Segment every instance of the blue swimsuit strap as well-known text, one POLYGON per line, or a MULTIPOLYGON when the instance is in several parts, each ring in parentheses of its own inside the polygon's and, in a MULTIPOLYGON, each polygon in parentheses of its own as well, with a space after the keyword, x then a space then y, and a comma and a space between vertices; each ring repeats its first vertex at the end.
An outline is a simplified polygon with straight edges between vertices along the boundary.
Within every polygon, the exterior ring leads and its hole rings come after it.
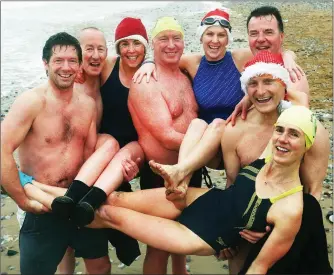
POLYGON ((34 179, 33 177, 26 174, 21 171, 19 171, 19 175, 21 186, 24 187, 25 185, 30 183, 31 184, 34 179))

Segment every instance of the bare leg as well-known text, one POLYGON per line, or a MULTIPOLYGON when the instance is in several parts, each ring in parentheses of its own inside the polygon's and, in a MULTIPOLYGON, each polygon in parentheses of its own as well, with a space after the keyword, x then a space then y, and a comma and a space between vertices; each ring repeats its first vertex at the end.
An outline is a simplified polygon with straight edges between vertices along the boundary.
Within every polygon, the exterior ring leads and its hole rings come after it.
POLYGON ((143 266, 143 274, 152 274, 152 275, 156 274, 160 274, 162 275, 167 274, 167 268, 168 260, 170 253, 165 251, 163 251, 147 245, 147 247, 144 261, 143 266))
MULTIPOLYGON (((114 192, 108 197, 107 204, 125 207, 150 215, 163 217, 169 219, 174 219, 178 217, 184 208, 190 204, 201 195, 208 191, 208 189, 193 188, 189 188, 186 198, 186 200, 172 201, 165 200, 165 188, 157 188, 155 189, 143 190, 130 193, 124 192, 125 193, 114 192)), ((166 265, 169 253, 151 247, 147 247, 147 253, 145 257, 143 269, 144 274, 165 274, 166 265)), ((176 274, 185 274, 186 272, 185 264, 182 266, 178 264, 179 269, 173 271, 176 274)), ((183 261, 185 263, 184 255, 178 256, 179 260, 177 262, 183 261)))
MULTIPOLYGON (((100 175, 93 187, 80 201, 75 208, 74 214, 71 217, 77 225, 82 226, 86 225, 92 222, 94 218, 94 213, 97 208, 105 201, 107 197, 111 192, 116 190, 124 181, 122 161, 126 159, 132 159, 134 162, 138 159, 144 160, 144 155, 143 151, 138 142, 131 142, 125 146, 118 152, 116 154, 104 170, 100 175)), ((87 169, 88 172, 91 169, 87 169)))
POLYGON ((134 161, 139 158, 143 161, 144 159, 144 153, 138 142, 130 142, 122 148, 119 151, 114 157, 96 181, 94 186, 99 188, 105 191, 105 193, 109 195, 109 194, 117 189, 121 184, 124 180, 122 170, 122 161, 126 159, 130 159, 134 161))
POLYGON ((238 254, 233 257, 233 258, 228 260, 230 274, 238 274, 241 269, 243 266, 247 256, 251 248, 251 244, 246 241, 242 240, 239 245, 238 254))
MULTIPOLYGON (((188 128, 180 147, 178 161, 178 163, 188 155, 196 146, 202 138, 208 126, 206 122, 200 119, 193 119, 188 128)), ((178 164, 174 165, 163 165, 156 163, 153 159, 149 163, 151 168, 155 173, 160 175, 167 182, 167 186, 177 186, 187 175, 180 169, 175 169, 175 167, 178 167, 178 164)))
POLYGON ((212 255, 215 253, 213 249, 197 235, 187 228, 178 222, 162 218, 144 214, 128 209, 119 207, 115 207, 108 205, 104 205, 97 211, 100 218, 104 220, 107 226, 121 231, 130 236, 155 248, 173 253, 182 254, 186 255, 190 254, 206 256, 207 255, 212 255))
POLYGON ((91 155, 83 165, 79 171, 75 179, 84 182, 86 185, 91 186, 94 184, 108 164, 119 150, 119 146, 117 141, 112 137, 110 135, 110 139, 105 140, 103 144, 91 155))
POLYGON ((171 253, 172 265, 172 273, 175 274, 189 274, 187 270, 186 263, 186 255, 178 254, 171 253))
POLYGON ((70 215, 72 214, 76 204, 90 191, 90 188, 97 179, 107 165, 119 149, 119 145, 117 141, 111 136, 107 137, 103 136, 104 143, 88 158, 81 168, 78 174, 68 189, 64 196, 62 196, 55 198, 51 205, 53 213, 65 219, 69 219, 70 215))
MULTIPOLYGON (((179 153, 178 164, 186 163, 184 164, 187 165, 187 159, 194 155, 197 162, 200 159, 204 161, 203 164, 198 167, 190 162, 190 166, 196 166, 189 170, 184 169, 184 179, 177 185, 179 194, 175 193, 177 199, 178 195, 181 199, 185 194, 193 172, 198 169, 204 166, 209 160, 213 158, 216 151, 218 150, 220 142, 220 136, 222 132, 222 120, 215 120, 209 125, 201 119, 194 119, 188 128, 185 137, 182 142, 179 153)), ((173 274, 188 274, 186 267, 186 256, 184 255, 172 254, 172 258, 173 274)), ((173 199, 173 194, 171 194, 170 199, 173 199)), ((180 170, 182 172, 182 165, 180 170)))
MULTIPOLYGON (((44 184, 41 183, 36 181, 37 180, 33 180, 32 183, 33 186, 37 187, 41 190, 50 195, 54 197, 61 196, 62 196, 66 193, 67 189, 68 188, 57 187, 44 184)), ((27 184, 25 187, 28 186, 27 184)))
POLYGON ((221 137, 225 128, 224 120, 220 119, 216 119, 205 129, 201 120, 195 118, 192 122, 183 141, 181 147, 186 148, 182 151, 180 150, 178 165, 164 165, 151 161, 149 163, 155 173, 159 174, 164 180, 168 182, 168 185, 174 186, 178 186, 187 176, 192 174, 196 170, 206 165, 209 161, 215 157, 220 146, 221 137), (192 138, 186 139, 188 134, 195 136, 192 138), (203 132, 203 135, 198 134, 203 132))
POLYGON ((70 247, 68 247, 63 257, 63 258, 59 264, 57 270, 57 274, 74 274, 75 267, 75 263, 74 250, 70 247))
POLYGON ((111 274, 111 264, 108 255, 95 259, 84 259, 86 270, 86 274, 111 274))
POLYGON ((145 190, 141 190, 133 192, 113 192, 108 198, 106 202, 107 205, 121 207, 133 210, 137 212, 143 213, 148 215, 160 217, 168 219, 176 219, 181 213, 183 209, 191 204, 195 200, 202 195, 209 191, 208 189, 204 188, 194 188, 190 187, 188 191, 184 200, 170 201, 166 199, 165 194, 165 188, 157 188, 145 190))
POLYGON ((51 209, 51 205, 55 197, 43 191, 37 187, 31 184, 26 184, 24 187, 25 192, 27 196, 31 199, 41 203, 49 209, 51 209))

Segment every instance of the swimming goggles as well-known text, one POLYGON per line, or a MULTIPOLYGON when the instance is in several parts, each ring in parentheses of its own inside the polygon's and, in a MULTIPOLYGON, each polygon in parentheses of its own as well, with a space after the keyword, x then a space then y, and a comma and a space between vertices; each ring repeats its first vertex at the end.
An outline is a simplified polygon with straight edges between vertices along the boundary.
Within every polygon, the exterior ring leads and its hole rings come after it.
POLYGON ((201 22, 201 26, 204 25, 213 25, 217 22, 219 22, 220 26, 225 27, 223 28, 228 28, 231 33, 232 27, 231 28, 230 24, 227 20, 223 19, 219 19, 212 17, 208 17, 206 18, 201 22))

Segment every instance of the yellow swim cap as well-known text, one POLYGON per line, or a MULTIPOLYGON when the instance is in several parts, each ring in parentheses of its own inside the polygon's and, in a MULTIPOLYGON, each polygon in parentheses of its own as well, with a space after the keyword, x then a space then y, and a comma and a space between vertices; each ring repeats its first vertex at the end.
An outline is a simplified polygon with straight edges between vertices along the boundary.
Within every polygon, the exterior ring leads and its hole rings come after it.
POLYGON ((313 145, 315 138, 317 126, 317 120, 314 114, 307 108, 303 106, 293 106, 283 111, 282 113, 275 124, 275 126, 279 123, 286 123, 291 124, 300 128, 303 132, 305 136, 306 144, 306 148, 307 150, 313 145))
MULTIPOLYGON (((283 111, 277 120, 275 126, 282 123, 290 124, 296 126, 302 130, 305 136, 306 146, 307 150, 313 145, 315 138, 317 127, 317 120, 314 113, 307 108, 303 106, 291 106, 291 107, 283 111)), ((272 149, 271 142, 270 142, 265 150, 266 162, 270 161, 272 157, 272 149)))
POLYGON ((163 31, 170 30, 181 32, 183 38, 184 38, 184 34, 183 30, 181 26, 175 18, 171 17, 162 17, 160 18, 159 18, 156 24, 151 33, 152 39, 156 37, 159 33, 163 31))

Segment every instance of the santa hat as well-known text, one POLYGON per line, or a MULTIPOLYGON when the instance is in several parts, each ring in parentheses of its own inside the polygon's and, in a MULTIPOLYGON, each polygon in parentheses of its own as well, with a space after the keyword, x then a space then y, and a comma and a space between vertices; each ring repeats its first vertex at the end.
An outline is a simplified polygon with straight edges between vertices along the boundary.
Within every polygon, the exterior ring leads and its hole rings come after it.
POLYGON ((289 73, 284 67, 283 59, 281 54, 275 54, 268 51, 259 51, 253 59, 245 64, 245 69, 240 78, 241 86, 242 90, 247 94, 247 85, 250 79, 256 76, 259 76, 265 74, 269 74, 276 78, 280 79, 288 88, 290 81, 289 73))
MULTIPOLYGON (((207 29, 212 26, 221 26, 218 21, 213 24, 211 25, 203 23, 205 19, 211 17, 215 19, 223 19, 227 21, 230 25, 229 15, 226 10, 216 9, 214 10, 209 12, 202 18, 200 26, 197 29, 197 36, 201 39, 203 34, 206 30, 207 29)), ((228 37, 228 43, 230 44, 233 40, 230 29, 224 27, 225 31, 226 30, 228 37)))
POLYGON ((115 31, 115 45, 117 54, 119 54, 119 49, 118 44, 122 41, 128 39, 132 39, 140 41, 145 47, 145 52, 147 52, 148 48, 148 38, 147 33, 145 27, 141 21, 140 19, 130 17, 126 17, 120 22, 115 31))

